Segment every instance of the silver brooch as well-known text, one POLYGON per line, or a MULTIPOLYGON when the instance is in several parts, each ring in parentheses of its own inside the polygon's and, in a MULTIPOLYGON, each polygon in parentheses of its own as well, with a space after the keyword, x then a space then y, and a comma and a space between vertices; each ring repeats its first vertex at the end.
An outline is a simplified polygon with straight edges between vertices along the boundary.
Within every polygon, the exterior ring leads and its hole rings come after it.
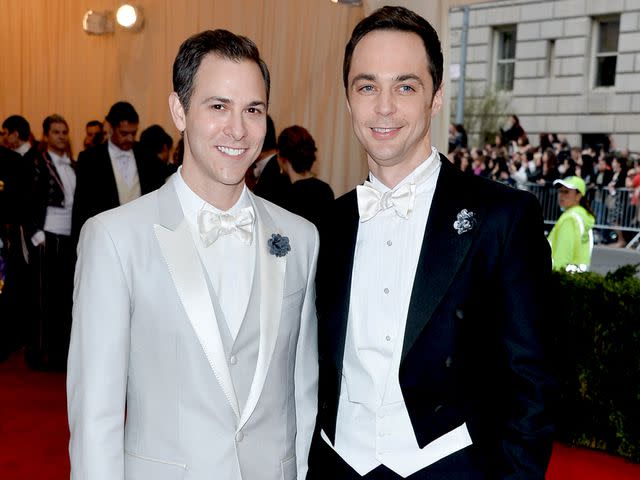
POLYGON ((475 213, 467 210, 468 209, 463 209, 457 214, 457 218, 453 225, 454 229, 460 234, 470 231, 476 224, 476 217, 475 213))

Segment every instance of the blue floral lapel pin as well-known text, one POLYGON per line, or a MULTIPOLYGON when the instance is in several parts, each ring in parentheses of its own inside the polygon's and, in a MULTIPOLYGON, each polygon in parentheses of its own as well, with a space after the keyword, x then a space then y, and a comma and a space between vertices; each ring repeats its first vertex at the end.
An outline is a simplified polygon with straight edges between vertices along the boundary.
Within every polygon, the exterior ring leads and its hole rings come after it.
POLYGON ((284 257, 291 249, 288 237, 277 234, 272 234, 267 243, 269 248, 270 254, 274 255, 277 257, 284 257))
POLYGON ((453 224, 454 229, 456 230, 459 235, 467 232, 474 228, 477 222, 475 213, 466 209, 462 209, 457 215, 457 219, 453 224))

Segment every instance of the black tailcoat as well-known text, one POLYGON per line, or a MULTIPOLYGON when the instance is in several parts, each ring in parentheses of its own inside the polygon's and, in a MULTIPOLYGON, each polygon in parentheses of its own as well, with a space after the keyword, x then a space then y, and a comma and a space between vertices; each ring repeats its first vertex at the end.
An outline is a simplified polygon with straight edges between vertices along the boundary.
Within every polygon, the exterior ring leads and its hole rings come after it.
MULTIPOLYGON (((554 386, 546 360, 545 305, 551 267, 550 248, 545 238, 540 206, 533 195, 491 181, 461 173, 442 155, 442 163, 423 239, 416 272, 411 292, 399 373, 400 385, 419 448, 423 447, 435 439, 466 422, 473 444, 463 451, 471 460, 460 463, 474 476, 449 478, 543 479, 550 454, 554 429, 547 402, 554 386), (454 224, 464 209, 474 214, 472 229, 460 233, 454 224)), ((314 451, 319 451, 320 429, 335 443, 336 419, 340 392, 354 254, 359 222, 355 189, 338 199, 322 232, 317 277, 317 301, 320 369, 318 421, 310 458, 310 469, 314 468, 314 451)))

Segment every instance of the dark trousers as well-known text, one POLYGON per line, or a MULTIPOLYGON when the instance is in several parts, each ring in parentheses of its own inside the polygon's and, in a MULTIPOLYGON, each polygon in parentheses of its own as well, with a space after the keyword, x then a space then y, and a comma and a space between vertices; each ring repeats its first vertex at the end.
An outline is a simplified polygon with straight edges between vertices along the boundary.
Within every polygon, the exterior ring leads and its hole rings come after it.
POLYGON ((22 247, 21 229, 14 225, 6 226, 0 225, 0 240, 3 246, 0 248, 1 266, 0 280, 4 282, 0 291, 0 361, 9 357, 10 354, 24 345, 26 332, 26 319, 25 310, 28 305, 28 301, 25 297, 28 290, 28 267, 25 262, 22 247))
MULTIPOLYGON (((318 434, 314 434, 309 459, 309 467, 307 480, 402 480, 402 477, 383 465, 379 466, 362 477, 338 455, 318 434)), ((490 478, 479 470, 472 460, 472 446, 452 454, 429 466, 409 476, 404 480, 485 480, 490 478)))
POLYGON ((66 369, 66 361, 68 352, 72 312, 73 278, 75 263, 75 254, 71 237, 45 232, 46 240, 44 244, 31 249, 30 256, 32 307, 26 354, 26 360, 29 366, 36 369, 47 369, 62 370, 66 369))

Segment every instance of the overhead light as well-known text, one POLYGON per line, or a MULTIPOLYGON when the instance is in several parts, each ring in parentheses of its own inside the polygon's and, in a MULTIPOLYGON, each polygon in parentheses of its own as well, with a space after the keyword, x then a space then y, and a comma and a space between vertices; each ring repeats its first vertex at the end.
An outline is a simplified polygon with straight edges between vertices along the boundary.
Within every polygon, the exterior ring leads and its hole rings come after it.
POLYGON ((114 31, 114 23, 112 13, 108 11, 103 11, 99 12, 91 10, 88 10, 83 17, 82 23, 83 29, 86 33, 94 35, 99 35, 113 33, 114 31))
POLYGON ((342 4, 350 6, 361 6, 362 4, 362 0, 331 0, 333 3, 342 4))
POLYGON ((144 20, 141 8, 128 4, 124 4, 119 7, 116 13, 116 19, 118 24, 123 28, 130 31, 136 32, 141 30, 144 24, 144 20))

